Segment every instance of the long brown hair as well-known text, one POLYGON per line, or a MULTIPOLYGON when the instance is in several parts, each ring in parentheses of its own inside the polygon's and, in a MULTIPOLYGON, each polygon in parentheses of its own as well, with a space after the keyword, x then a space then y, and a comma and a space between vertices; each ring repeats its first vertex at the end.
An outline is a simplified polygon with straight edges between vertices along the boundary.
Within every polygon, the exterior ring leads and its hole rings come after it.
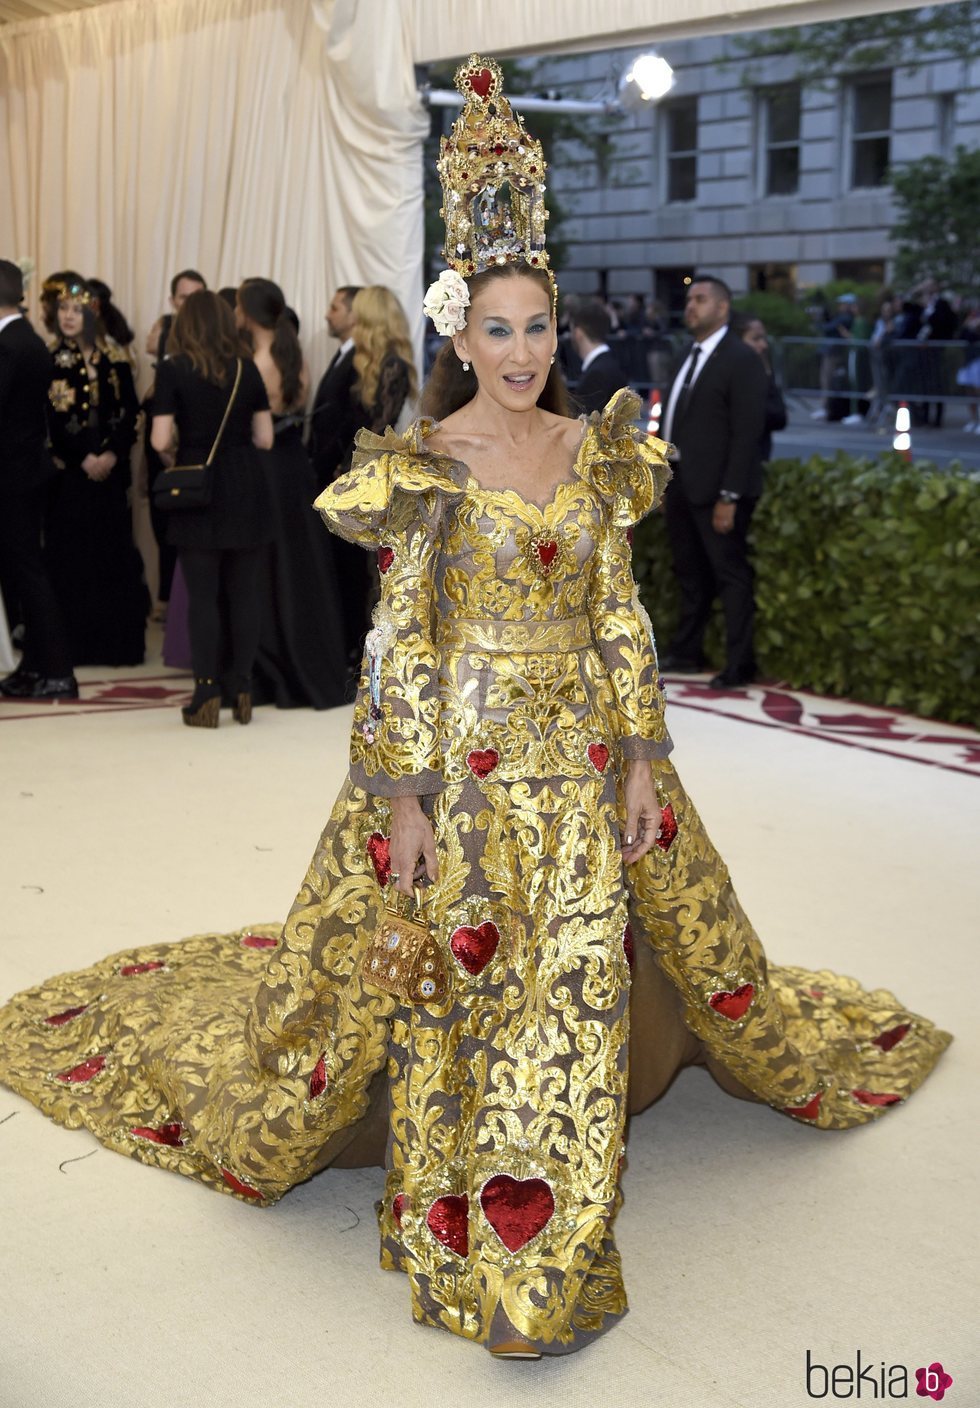
POLYGON ((230 374, 230 364, 244 353, 231 309, 221 296, 203 288, 188 296, 177 313, 168 341, 168 356, 184 355, 205 380, 221 386, 226 385, 230 374))
POLYGON ((245 315, 257 325, 274 333, 270 349, 273 361, 280 375, 283 405, 289 410, 300 400, 303 366, 303 356, 295 326, 289 319, 284 295, 280 287, 272 281, 264 278, 253 277, 245 280, 237 291, 238 302, 245 315))
MULTIPOLYGON (((445 343, 438 353, 422 392, 420 409, 423 414, 440 421, 473 399, 479 387, 473 369, 465 371, 450 339, 445 343)), ((551 299, 551 283, 546 272, 520 263, 511 263, 491 268, 466 280, 471 300, 488 284, 497 279, 512 277, 522 277, 536 280, 551 299)), ((540 408, 558 415, 571 417, 573 413, 566 385, 557 361, 552 366, 536 405, 540 408)))
POLYGON ((399 356, 408 366, 408 398, 413 400, 417 388, 413 350, 405 314, 396 296, 385 286, 361 287, 353 297, 351 308, 356 321, 353 326, 355 387, 358 397, 368 410, 372 410, 377 395, 381 365, 389 356, 399 356))

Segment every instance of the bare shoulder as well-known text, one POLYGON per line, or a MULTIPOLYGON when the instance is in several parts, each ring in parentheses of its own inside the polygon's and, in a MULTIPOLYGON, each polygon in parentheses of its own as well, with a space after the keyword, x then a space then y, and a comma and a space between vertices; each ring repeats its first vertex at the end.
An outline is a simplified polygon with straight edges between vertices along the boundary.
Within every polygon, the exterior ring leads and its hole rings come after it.
POLYGON ((554 437, 555 442, 571 452, 577 449, 582 437, 583 429, 583 420, 579 417, 563 416, 548 412, 542 412, 546 419, 546 426, 550 435, 554 437))
POLYGON ((439 453, 455 457, 460 457, 483 437, 477 435, 469 424, 468 407, 463 407, 437 422, 436 429, 426 438, 430 448, 439 453))

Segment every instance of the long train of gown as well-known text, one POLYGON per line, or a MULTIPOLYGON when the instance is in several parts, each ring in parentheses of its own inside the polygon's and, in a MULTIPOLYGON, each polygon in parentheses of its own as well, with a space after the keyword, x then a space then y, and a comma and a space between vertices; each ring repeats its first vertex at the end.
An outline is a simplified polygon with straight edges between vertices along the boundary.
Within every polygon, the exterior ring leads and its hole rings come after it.
POLYGON ((887 992, 827 971, 770 964, 671 761, 648 625, 633 593, 625 528, 653 505, 665 478, 658 446, 630 434, 633 401, 619 397, 587 424, 572 476, 544 507, 476 485, 463 465, 426 450, 431 421, 398 436, 364 437, 354 469, 317 500, 329 524, 378 547, 382 582, 373 695, 367 668, 355 710, 351 768, 286 923, 134 948, 15 996, 0 1012, 0 1079, 64 1125, 88 1127, 107 1147, 263 1206, 328 1165, 387 1164, 386 1189, 378 1206, 382 1265, 409 1273, 414 1319, 486 1343, 518 1331, 551 1355, 577 1349, 626 1313, 626 1295, 613 1235, 627 1114, 656 1100, 682 1066, 702 1063, 725 1090, 818 1129, 846 1129, 878 1119, 918 1088, 952 1038, 887 992), (381 791, 418 793, 436 833, 441 871, 426 907, 454 977, 445 1002, 406 1007, 360 979, 359 961, 382 912, 392 803, 381 791), (617 841, 624 812, 615 755, 649 757, 679 829, 667 852, 656 847, 625 874, 617 841))

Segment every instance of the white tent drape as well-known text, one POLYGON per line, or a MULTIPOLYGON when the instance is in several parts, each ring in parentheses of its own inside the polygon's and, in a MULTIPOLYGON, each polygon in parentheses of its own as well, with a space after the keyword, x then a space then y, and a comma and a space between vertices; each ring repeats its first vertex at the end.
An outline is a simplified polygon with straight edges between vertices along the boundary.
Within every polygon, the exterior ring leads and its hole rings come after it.
POLYGON ((411 319, 419 323, 422 244, 422 176, 418 149, 429 122, 417 98, 404 35, 397 0, 360 4, 342 0, 318 17, 306 0, 121 0, 54 19, 0 27, 0 251, 7 257, 29 256, 37 263, 38 278, 61 267, 104 278, 140 335, 165 308, 169 277, 183 266, 199 267, 214 288, 258 273, 279 281, 301 318, 315 375, 329 351, 322 317, 336 283, 385 283, 399 294, 411 319))

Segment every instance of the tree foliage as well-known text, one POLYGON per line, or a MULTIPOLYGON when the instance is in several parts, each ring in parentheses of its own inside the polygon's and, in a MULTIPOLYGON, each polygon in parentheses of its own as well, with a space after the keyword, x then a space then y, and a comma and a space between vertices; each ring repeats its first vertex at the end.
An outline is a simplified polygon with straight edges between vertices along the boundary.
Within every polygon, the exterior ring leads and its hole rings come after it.
POLYGON ((944 286, 968 292, 980 286, 980 219, 980 151, 960 146, 951 160, 931 156, 892 168, 890 179, 898 216, 891 233, 896 245, 895 276, 900 283, 914 283, 931 274, 944 286))
POLYGON ((958 0, 948 3, 890 13, 862 15, 836 21, 740 36, 734 41, 739 52, 750 59, 787 54, 796 59, 798 80, 817 85, 834 75, 884 66, 914 68, 925 59, 944 54, 969 63, 980 50, 980 0, 958 0))

